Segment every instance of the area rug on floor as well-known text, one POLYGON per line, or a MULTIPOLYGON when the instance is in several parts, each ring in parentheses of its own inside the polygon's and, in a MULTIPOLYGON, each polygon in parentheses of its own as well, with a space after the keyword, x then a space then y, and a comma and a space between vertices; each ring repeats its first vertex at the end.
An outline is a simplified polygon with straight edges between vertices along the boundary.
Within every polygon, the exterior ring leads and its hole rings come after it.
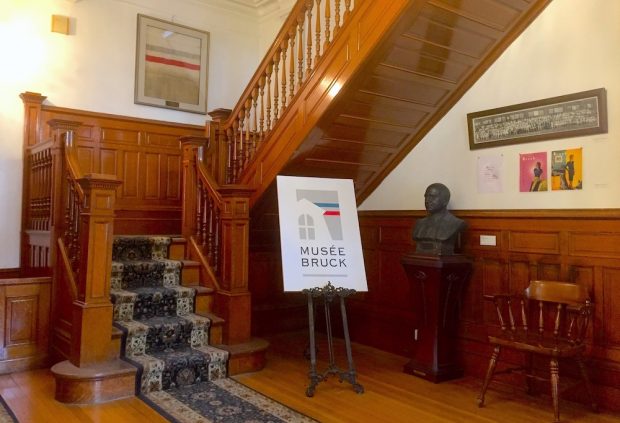
POLYGON ((16 417, 3 398, 0 395, 0 423, 18 423, 18 421, 16 417))
POLYGON ((151 406, 166 418, 175 423, 221 422, 230 423, 288 422, 311 423, 316 423, 316 420, 295 411, 229 378, 224 378, 212 381, 208 381, 164 391, 155 391, 140 395, 141 399, 151 406))

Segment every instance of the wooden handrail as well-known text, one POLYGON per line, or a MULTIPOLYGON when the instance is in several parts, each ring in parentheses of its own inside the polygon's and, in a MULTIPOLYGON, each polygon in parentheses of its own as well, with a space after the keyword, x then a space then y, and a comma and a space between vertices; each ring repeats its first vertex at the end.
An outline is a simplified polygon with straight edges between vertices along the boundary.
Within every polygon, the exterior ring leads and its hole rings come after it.
POLYGON ((225 177, 219 182, 231 184, 239 183, 242 175, 269 134, 287 112, 289 105, 293 104, 297 95, 305 85, 317 68, 329 46, 347 23, 354 8, 362 4, 364 0, 316 0, 298 0, 260 64, 229 117, 218 125, 218 147, 228 150, 222 156, 227 158, 227 162, 218 164, 227 168, 219 174, 225 177))

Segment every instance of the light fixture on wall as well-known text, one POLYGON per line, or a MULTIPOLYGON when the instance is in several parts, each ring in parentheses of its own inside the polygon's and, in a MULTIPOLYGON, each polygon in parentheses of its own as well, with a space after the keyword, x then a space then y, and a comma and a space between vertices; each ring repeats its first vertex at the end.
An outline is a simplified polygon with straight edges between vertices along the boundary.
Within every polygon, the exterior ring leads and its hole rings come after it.
POLYGON ((51 31, 57 33, 63 34, 68 36, 70 32, 70 21, 69 17, 61 15, 52 15, 51 27, 51 31))

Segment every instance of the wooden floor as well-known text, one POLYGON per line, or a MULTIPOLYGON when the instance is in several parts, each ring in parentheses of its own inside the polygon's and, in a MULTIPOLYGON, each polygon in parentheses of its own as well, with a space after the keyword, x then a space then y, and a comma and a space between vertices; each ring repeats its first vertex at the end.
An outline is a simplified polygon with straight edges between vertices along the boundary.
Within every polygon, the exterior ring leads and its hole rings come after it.
MULTIPOLYGON (((353 344, 353 354, 360 381, 366 393, 356 395, 348 383, 339 383, 334 375, 318 385, 314 398, 305 397, 305 392, 308 382, 308 362, 302 356, 308 340, 305 333, 294 333, 270 338, 271 345, 266 368, 260 372, 235 376, 238 381, 322 422, 382 422, 397 423, 425 422, 488 422, 519 423, 552 421, 552 413, 548 398, 527 397, 521 390, 493 384, 487 396, 487 406, 481 409, 476 406, 476 398, 480 384, 479 380, 467 378, 457 381, 433 384, 401 372, 405 358, 360 345, 353 344)), ((53 400, 54 380, 47 369, 0 376, 0 393, 22 423, 37 422, 142 422, 157 423, 166 421, 138 399, 133 398, 95 406, 67 406, 53 400)), ((620 416, 608 413, 594 414, 585 406, 561 401, 562 421, 574 423, 620 423, 620 416)), ((344 366, 347 361, 342 359, 342 344, 337 344, 338 364, 344 366)), ((323 342, 319 346, 319 359, 327 354, 326 346, 323 342)), ((325 369, 325 361, 319 361, 319 370, 325 369)))

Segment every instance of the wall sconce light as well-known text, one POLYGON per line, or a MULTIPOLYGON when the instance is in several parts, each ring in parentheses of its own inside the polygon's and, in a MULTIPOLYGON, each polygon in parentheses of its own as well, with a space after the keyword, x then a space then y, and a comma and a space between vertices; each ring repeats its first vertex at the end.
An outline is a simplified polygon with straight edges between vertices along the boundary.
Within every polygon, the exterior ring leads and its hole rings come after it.
POLYGON ((70 21, 69 17, 60 15, 52 15, 51 31, 57 33, 63 34, 65 35, 69 35, 70 29, 70 21))

